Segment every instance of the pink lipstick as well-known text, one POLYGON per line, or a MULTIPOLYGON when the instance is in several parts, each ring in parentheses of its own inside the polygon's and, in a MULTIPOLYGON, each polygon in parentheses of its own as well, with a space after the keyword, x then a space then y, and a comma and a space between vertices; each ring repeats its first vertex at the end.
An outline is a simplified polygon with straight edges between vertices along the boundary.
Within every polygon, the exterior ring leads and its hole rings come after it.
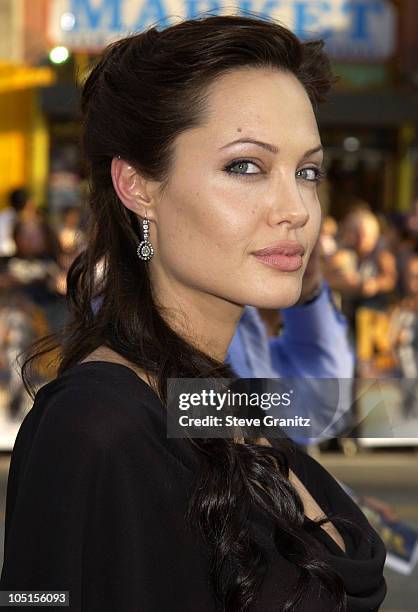
POLYGON ((254 252, 253 255, 262 263, 268 266, 273 267, 279 270, 291 272, 300 269, 303 263, 302 257, 305 251, 303 246, 299 243, 295 241, 281 241, 254 252))

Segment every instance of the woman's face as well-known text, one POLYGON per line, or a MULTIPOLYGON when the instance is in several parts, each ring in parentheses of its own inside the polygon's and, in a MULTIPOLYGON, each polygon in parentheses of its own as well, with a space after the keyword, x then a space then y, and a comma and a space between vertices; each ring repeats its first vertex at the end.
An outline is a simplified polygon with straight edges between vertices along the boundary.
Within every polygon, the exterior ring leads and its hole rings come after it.
POLYGON ((185 289, 204 293, 238 305, 251 305, 262 308, 286 307, 296 302, 300 294, 302 277, 320 228, 320 207, 317 195, 317 179, 322 160, 319 133, 310 101, 303 87, 293 75, 269 69, 241 69, 222 76, 211 87, 208 102, 209 115, 205 124, 180 134, 175 143, 175 157, 166 189, 157 204, 150 228, 150 238, 156 252, 149 265, 154 284, 160 291, 181 286, 185 289), (260 259, 253 254, 282 241, 298 242, 305 251, 302 255, 285 256, 275 253, 260 259), (236 140, 260 142, 243 142, 229 144, 236 140))

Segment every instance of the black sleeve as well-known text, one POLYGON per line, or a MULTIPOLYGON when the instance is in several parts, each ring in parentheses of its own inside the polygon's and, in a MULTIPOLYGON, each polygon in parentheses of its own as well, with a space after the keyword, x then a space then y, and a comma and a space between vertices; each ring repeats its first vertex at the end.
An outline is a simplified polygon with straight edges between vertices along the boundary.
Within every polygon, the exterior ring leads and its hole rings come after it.
MULTIPOLYGON (((45 403, 42 392, 20 428, 13 451, 8 482, 4 563, 0 583, 1 590, 69 590, 70 610, 108 611, 141 609, 144 585, 138 577, 145 562, 145 550, 136 545, 142 536, 132 537, 138 503, 146 499, 146 481, 138 478, 127 453, 123 452, 123 435, 128 435, 129 423, 125 423, 123 431, 110 410, 118 399, 105 391, 65 389, 56 393, 45 403)), ((145 464, 152 460, 145 435, 138 443, 138 460, 145 464)))

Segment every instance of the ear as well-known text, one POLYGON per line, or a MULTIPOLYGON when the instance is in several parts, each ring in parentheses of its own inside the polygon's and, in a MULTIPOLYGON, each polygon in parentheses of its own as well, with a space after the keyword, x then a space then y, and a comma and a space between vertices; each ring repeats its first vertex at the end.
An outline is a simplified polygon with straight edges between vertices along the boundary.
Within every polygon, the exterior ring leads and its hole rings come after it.
POLYGON ((152 200, 148 193, 146 179, 138 173, 136 169, 130 164, 124 160, 118 157, 113 157, 111 164, 111 175, 114 188, 120 200, 125 207, 142 217, 147 216, 149 220, 153 218, 152 209, 152 200))

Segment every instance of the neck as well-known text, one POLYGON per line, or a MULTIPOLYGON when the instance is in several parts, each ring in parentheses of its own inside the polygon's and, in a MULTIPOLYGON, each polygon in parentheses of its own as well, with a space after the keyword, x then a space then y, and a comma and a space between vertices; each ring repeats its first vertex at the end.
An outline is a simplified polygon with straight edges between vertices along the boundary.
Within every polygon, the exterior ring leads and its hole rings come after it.
POLYGON ((225 360, 228 348, 234 334, 237 325, 243 311, 243 307, 218 297, 188 287, 180 286, 174 287, 172 282, 169 291, 167 287, 154 287, 155 298, 164 318, 173 330, 188 342, 211 357, 221 362, 225 360))

